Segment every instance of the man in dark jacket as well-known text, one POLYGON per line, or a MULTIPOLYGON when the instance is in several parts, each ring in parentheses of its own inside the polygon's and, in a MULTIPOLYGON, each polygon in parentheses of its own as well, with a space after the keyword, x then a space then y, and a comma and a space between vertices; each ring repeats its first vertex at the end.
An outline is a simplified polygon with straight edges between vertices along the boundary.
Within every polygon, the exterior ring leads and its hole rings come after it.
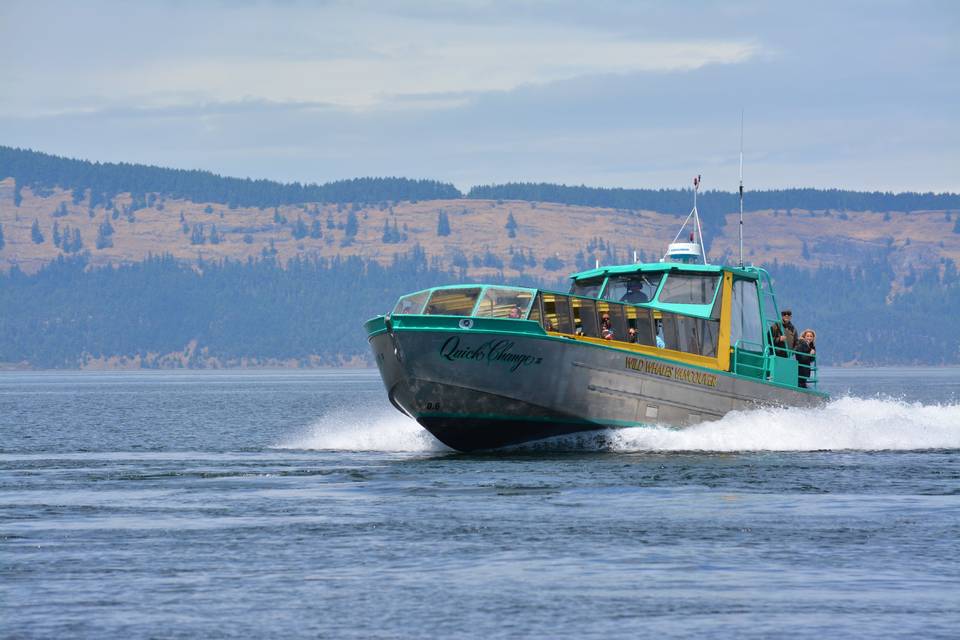
POLYGON ((795 327, 792 323, 792 310, 786 309, 781 312, 781 322, 773 324, 770 329, 771 341, 774 346, 776 355, 780 357, 788 357, 787 349, 792 350, 796 349, 796 343, 797 335, 795 327))

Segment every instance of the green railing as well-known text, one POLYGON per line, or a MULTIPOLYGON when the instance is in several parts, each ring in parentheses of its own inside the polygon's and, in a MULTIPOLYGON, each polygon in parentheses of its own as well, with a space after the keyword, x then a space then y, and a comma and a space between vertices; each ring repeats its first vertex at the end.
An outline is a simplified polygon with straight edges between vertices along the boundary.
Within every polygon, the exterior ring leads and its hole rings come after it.
POLYGON ((731 370, 737 374, 766 380, 770 375, 767 356, 764 345, 747 341, 738 340, 732 348, 732 363, 731 370))
POLYGON ((809 354, 785 348, 776 348, 738 339, 732 349, 732 371, 737 374, 796 387, 800 387, 800 367, 809 367, 809 374, 804 377, 806 388, 818 389, 818 368, 816 356, 812 356, 812 360, 809 365, 800 365, 797 355, 807 357, 809 354), (786 353, 785 357, 777 354, 786 353))

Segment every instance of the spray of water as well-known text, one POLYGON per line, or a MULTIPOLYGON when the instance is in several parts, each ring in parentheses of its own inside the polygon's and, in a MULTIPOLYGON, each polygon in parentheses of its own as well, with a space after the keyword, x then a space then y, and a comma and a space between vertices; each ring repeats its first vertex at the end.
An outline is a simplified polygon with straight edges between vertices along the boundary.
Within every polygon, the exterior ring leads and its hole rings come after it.
POLYGON ((631 428, 608 432, 610 449, 618 451, 723 451, 912 450, 960 448, 960 405, 926 405, 890 399, 843 397, 816 409, 774 408, 730 413, 721 419, 680 430, 664 428, 631 428))
MULTIPOLYGON (((681 429, 657 426, 634 427, 567 436, 519 447, 524 450, 580 451, 587 450, 626 452, 693 451, 724 452, 741 451, 902 450, 960 449, 960 404, 928 405, 884 398, 843 397, 816 409, 772 408, 730 413, 722 419, 681 429)), ((363 451, 441 452, 449 451, 412 420, 395 412, 378 412, 359 419, 353 414, 330 413, 312 424, 303 434, 278 446, 282 448, 363 451)))
POLYGON ((316 450, 347 451, 422 452, 441 452, 450 450, 437 440, 412 419, 390 408, 376 410, 359 416, 354 412, 335 411, 328 413, 310 425, 300 434, 278 445, 278 448, 316 450))

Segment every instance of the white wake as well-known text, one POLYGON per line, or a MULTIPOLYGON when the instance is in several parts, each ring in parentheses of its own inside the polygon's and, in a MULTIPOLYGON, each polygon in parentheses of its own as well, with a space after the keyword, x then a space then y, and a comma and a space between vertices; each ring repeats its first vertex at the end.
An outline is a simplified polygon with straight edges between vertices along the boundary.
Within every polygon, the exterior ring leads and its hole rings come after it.
POLYGON ((730 413, 721 419, 679 430, 662 427, 637 427, 604 432, 611 450, 623 452, 638 451, 794 451, 849 450, 869 451, 894 450, 960 449, 960 404, 944 405, 928 405, 891 399, 843 397, 815 409, 788 408, 755 410, 730 413))
POLYGON ((328 413, 308 426, 304 431, 290 439, 279 444, 277 448, 290 449, 340 451, 426 452, 451 451, 412 419, 391 408, 373 410, 358 416, 355 411, 347 412, 337 411, 328 413))
MULTIPOLYGON (((694 451, 714 452, 854 450, 858 451, 960 449, 960 404, 927 405, 885 398, 868 399, 843 396, 817 409, 773 408, 730 413, 722 419, 681 429, 659 426, 646 426, 614 429, 561 437, 517 447, 513 450, 647 452, 694 451)), ((403 452, 450 452, 412 419, 393 411, 382 410, 358 418, 355 414, 330 413, 317 420, 296 437, 280 444, 279 448, 318 450, 403 452)))

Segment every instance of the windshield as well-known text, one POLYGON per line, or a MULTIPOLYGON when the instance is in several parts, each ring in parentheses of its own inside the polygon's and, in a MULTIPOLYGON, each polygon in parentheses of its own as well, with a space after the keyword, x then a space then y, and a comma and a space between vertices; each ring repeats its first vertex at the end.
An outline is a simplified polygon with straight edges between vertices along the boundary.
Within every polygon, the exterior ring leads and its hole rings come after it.
POLYGON ((604 280, 604 276, 582 280, 575 280, 571 287, 570 293, 575 295, 595 298, 599 296, 600 289, 604 280))
POLYGON ((603 298, 607 300, 630 303, 644 303, 652 301, 662 279, 662 274, 632 274, 628 275, 610 277, 604 290, 603 298))
POLYGON ((480 317, 511 318, 517 319, 526 317, 532 298, 532 292, 528 290, 497 287, 488 287, 480 301, 474 315, 480 317))
POLYGON ((698 274, 675 274, 671 273, 667 278, 658 298, 659 303, 696 304, 712 304, 715 291, 720 278, 716 275, 698 274))
POLYGON ((392 312, 394 314, 420 314, 427 299, 430 293, 429 291, 424 291, 403 296, 399 299, 392 312))
POLYGON ((470 288, 438 289, 434 291, 423 313, 429 315, 470 316, 474 306, 480 293, 480 287, 470 288))

